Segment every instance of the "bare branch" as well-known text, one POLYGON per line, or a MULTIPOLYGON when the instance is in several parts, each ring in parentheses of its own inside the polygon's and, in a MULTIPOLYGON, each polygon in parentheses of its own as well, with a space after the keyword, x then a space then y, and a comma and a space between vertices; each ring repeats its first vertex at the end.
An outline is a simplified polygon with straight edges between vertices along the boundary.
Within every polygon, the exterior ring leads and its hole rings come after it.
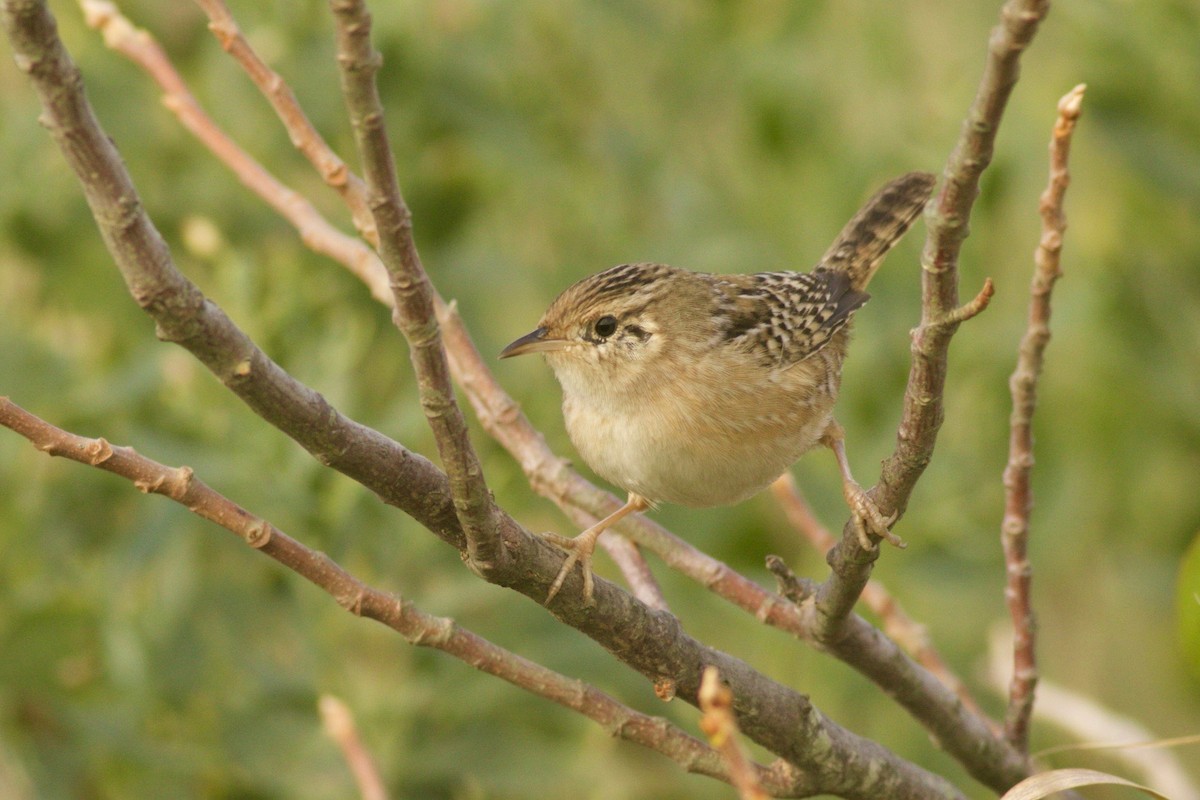
MULTIPOLYGON (((366 203, 366 186, 330 148, 326 147, 315 128, 301 110, 289 85, 263 61, 248 43, 223 0, 195 0, 209 17, 209 28, 225 51, 233 57, 269 101, 291 135, 291 142, 313 165, 324 181, 339 194, 350 210, 355 226, 368 242, 378 243, 378 236, 374 219, 366 203)), ((108 5, 107 0, 82 0, 86 6, 93 3, 108 5)))
POLYGON ((1005 736, 1014 746, 1026 752, 1037 681, 1036 656, 1036 621, 1031 598, 1032 569, 1027 553, 1030 514, 1033 502, 1030 476, 1034 460, 1032 422, 1036 406, 1036 390, 1050 336, 1051 292, 1060 274, 1060 256, 1066 221, 1062 203, 1069 183, 1068 160, 1071 135, 1080 114, 1085 86, 1080 84, 1060 100, 1050 148, 1049 184, 1039 200, 1043 229, 1035 257, 1027 329, 1020 343, 1017 364, 1009 382, 1014 406, 1011 418, 1009 459, 1004 472, 1005 511, 1001 532, 1007 575, 1005 594, 1014 628, 1013 671, 1005 723, 1005 736))
MULTIPOLYGON (((100 31, 107 46, 120 53, 142 68, 164 90, 163 103, 198 140, 252 192, 263 199, 297 230, 308 247, 341 263, 368 286, 377 299, 391 307, 392 297, 385 270, 375 253, 360 240, 346 235, 329 223, 305 197, 279 181, 248 154, 205 112, 160 46, 148 32, 137 28, 109 0, 80 0, 87 25, 100 31)), ((313 164, 327 181, 334 181, 352 209, 366 206, 362 184, 328 148, 315 146, 309 132, 315 133, 296 104, 285 101, 295 96, 283 85, 271 96, 287 108, 287 119, 300 127, 288 131, 306 154, 313 154, 313 164)))
POLYGON ((361 740, 351 710, 342 701, 331 695, 322 695, 319 699, 318 706, 324 728, 340 749, 355 779, 362 800, 388 800, 388 794, 373 758, 361 740))
MULTIPOLYGON (((223 0, 195 0, 209 18, 209 28, 222 46, 234 59, 271 105, 293 144, 328 184, 336 190, 351 212, 355 227, 365 240, 373 246, 379 246, 379 237, 374 218, 368 206, 367 187, 361 178, 351 170, 328 144, 309 120, 290 87, 281 76, 267 65, 243 35, 240 28, 223 0)), ((330 254, 332 258, 351 268, 371 289, 374 297, 392 308, 394 300, 388 282, 387 271, 374 252, 364 247, 370 254, 373 268, 367 276, 357 272, 341 256, 330 254)), ((338 235, 361 246, 361 242, 338 231, 338 235)), ((158 81, 154 66, 146 66, 147 71, 158 81)), ((236 172, 236 165, 227 161, 225 165, 236 172)), ((175 72, 169 62, 163 65, 164 69, 175 72)), ((273 205, 271 196, 259 195, 273 205)), ((86 3, 108 0, 81 0, 86 3)))
POLYGON ((710 665, 704 672, 699 695, 700 707, 703 713, 700 725, 714 749, 720 752, 729 768, 730 775, 741 800, 766 800, 767 796, 757 778, 752 765, 740 745, 738 728, 733 712, 733 697, 728 687, 721 683, 718 670, 710 665))
POLYGON ((435 310, 433 290, 413 239, 411 213, 401 195, 375 78, 382 60, 371 44, 371 18, 362 0, 331 0, 330 7, 336 22, 337 57, 344 95, 354 129, 368 191, 368 202, 379 236, 378 252, 388 272, 395 303, 393 318, 409 343, 422 408, 433 431, 452 491, 455 508, 465 535, 472 566, 485 574, 502 566, 509 553, 501 546, 497 512, 455 396, 435 310))
MULTIPOLYGON (((465 629, 452 620, 426 614, 410 602, 368 586, 320 552, 314 551, 210 488, 187 467, 171 468, 139 454, 131 448, 114 446, 103 439, 89 439, 64 431, 25 411, 5 397, 0 397, 0 424, 25 437, 41 451, 102 469, 130 480, 139 491, 164 495, 201 517, 232 531, 248 544, 327 592, 348 612, 380 622, 401 634, 411 644, 439 649, 480 670, 591 718, 612 735, 643 745, 668 756, 689 771, 731 782, 732 777, 718 753, 663 719, 641 714, 593 687, 560 674, 498 646, 465 629)), ((770 768, 750 765, 755 777, 781 796, 802 796, 819 791, 796 771, 782 766, 770 768)))
MULTIPOLYGON (((1007 0, 1002 9, 1000 23, 992 30, 983 75, 956 146, 945 167, 942 188, 926 211, 927 236, 922 258, 922 320, 912 334, 912 361, 894 453, 884 463, 879 482, 870 492, 881 513, 904 512, 913 488, 931 459, 944 414, 943 397, 950 340, 965 316, 958 309, 958 256, 979 187, 980 175, 991 161, 996 133, 1019 72, 1019 60, 1049 9, 1049 0, 1007 0)), ((831 576, 817 589, 818 640, 834 641, 868 579, 878 552, 863 551, 849 522, 838 545, 828 554, 831 576)), ((981 309, 988 299, 987 284, 977 303, 981 309)))

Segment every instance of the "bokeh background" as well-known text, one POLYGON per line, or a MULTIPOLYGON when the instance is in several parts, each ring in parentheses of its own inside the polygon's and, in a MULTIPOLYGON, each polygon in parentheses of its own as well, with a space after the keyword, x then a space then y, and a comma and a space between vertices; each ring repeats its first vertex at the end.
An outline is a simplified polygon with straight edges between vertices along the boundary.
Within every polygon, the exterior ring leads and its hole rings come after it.
MULTIPOLYGON (((886 179, 914 168, 941 171, 975 90, 999 2, 509 2, 374 3, 382 86, 400 173, 426 265, 489 355, 531 327, 556 292, 582 276, 622 261, 655 260, 712 272, 807 269, 859 203, 886 179)), ((989 636, 1006 622, 999 536, 1010 402, 1007 383, 1024 320, 1055 101, 1079 81, 1090 85, 1074 144, 1067 237, 1038 412, 1032 543, 1042 676, 1168 737, 1200 731, 1200 101, 1200 8, 1193 1, 1057 3, 1026 57, 961 258, 964 297, 993 276, 996 299, 954 339, 940 445, 899 529, 910 548, 884 552, 876 571, 993 712, 1003 704, 982 678, 989 636)), ((396 798, 719 798, 732 791, 602 732, 595 724, 347 614, 323 594, 173 503, 140 494, 121 479, 38 453, 14 434, 0 430, 0 795, 17 798, 130 797, 322 798, 351 796, 352 780, 316 715, 322 692, 345 700, 396 798)), ((695 731, 693 709, 656 700, 646 682, 528 600, 474 579, 450 549, 257 419, 182 350, 158 342, 103 249, 74 179, 37 121, 38 103, 5 44, 0 86, 0 393, 56 424, 192 468, 207 482, 360 575, 513 649, 695 731)), ((433 457, 404 345, 384 311, 351 276, 302 247, 292 230, 245 190, 176 125, 147 78, 86 30, 74 3, 54 2, 64 37, 83 69, 90 96, 182 269, 274 358, 350 415, 433 457)), ((669 573, 650 558, 690 633, 807 692, 831 718, 987 797, 912 721, 862 678, 669 573)), ((868 484, 893 443, 919 301, 919 225, 878 274, 847 365, 840 413, 859 478, 868 484)), ((290 146, 266 105, 215 43, 193 5, 142 1, 121 6, 160 39, 208 109, 272 170, 345 226, 345 214, 290 146)), ((275 1, 232 5, 251 40, 292 85, 319 129, 355 164, 332 54, 331 24, 324 3, 275 1)), ((766 583, 763 556, 778 552, 802 574, 824 576, 823 560, 792 533, 767 495, 730 509, 662 509, 655 517, 699 546, 766 583)), ((571 455, 550 370, 533 358, 493 366, 557 451, 571 455)), ((512 460, 477 429, 485 470, 498 499, 532 529, 573 529, 550 503, 533 495, 512 460)), ((846 516, 831 455, 813 452, 794 471, 820 517, 836 529, 846 516)), ((1059 754, 1048 764, 1092 766, 1141 777, 1104 754, 1059 754)), ((1037 725, 1034 749, 1072 741, 1050 725, 1037 725)), ((1177 752, 1199 782, 1200 749, 1177 752)))

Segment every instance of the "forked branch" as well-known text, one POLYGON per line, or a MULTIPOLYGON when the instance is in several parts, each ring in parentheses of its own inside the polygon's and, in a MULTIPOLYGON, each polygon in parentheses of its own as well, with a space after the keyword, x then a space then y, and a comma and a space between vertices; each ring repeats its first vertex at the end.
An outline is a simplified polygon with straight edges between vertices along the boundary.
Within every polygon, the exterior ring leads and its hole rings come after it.
MULTIPOLYGON (((1049 10, 1049 0, 1007 0, 1002 9, 1000 23, 992 30, 983 75, 954 150, 944 168, 942 185, 926 211, 927 236, 922 256, 922 320, 912 334, 912 360, 894 452, 884 462, 879 483, 870 493, 882 513, 904 512, 913 489, 931 459, 944 414, 943 399, 950 341, 961 321, 982 310, 991 295, 989 282, 975 300, 960 309, 958 289, 958 260, 983 171, 991 161, 995 139, 1008 100, 1019 76, 1019 60, 1049 10)), ((877 553, 863 551, 848 523, 837 546, 828 556, 832 574, 817 590, 816 605, 819 616, 817 636, 823 641, 837 642, 839 631, 869 578, 877 553)))
POLYGON ((362 0, 332 0, 330 6, 336 20, 337 56, 345 96, 363 165, 371 212, 379 238, 378 251, 389 276, 394 299, 394 320, 408 341, 417 379, 421 406, 432 429, 451 487, 455 508, 467 541, 467 550, 475 568, 486 572, 498 567, 507 554, 498 532, 499 518, 455 396, 448 362, 434 308, 434 293, 414 242, 411 213, 400 191, 375 77, 382 60, 371 44, 371 18, 362 0))
MULTIPOLYGON (((366 188, 361 179, 330 149, 324 146, 316 129, 301 110, 295 96, 287 82, 264 62, 249 44, 223 0, 195 0, 209 17, 209 28, 226 52, 230 54, 263 92, 278 116, 284 119, 293 144, 313 165, 327 185, 336 191, 350 210, 356 228, 369 243, 378 244, 378 234, 373 216, 366 202, 366 188)), ((81 0, 87 14, 89 6, 106 7, 104 12, 115 14, 115 7, 107 0, 81 0)))
MULTIPOLYGON (((927 628, 910 617, 900 605, 898 600, 878 580, 870 580, 862 592, 862 601, 880 620, 885 633, 957 696, 965 708, 983 721, 987 718, 963 682, 944 661, 931 640, 927 628)), ((805 537, 817 552, 824 553, 836 545, 836 539, 816 518, 790 473, 786 473, 771 485, 771 491, 794 529, 805 537)), ((793 587, 784 594, 799 605, 815 590, 807 581, 802 588, 799 581, 781 561, 771 556, 767 565, 785 587, 793 587)))

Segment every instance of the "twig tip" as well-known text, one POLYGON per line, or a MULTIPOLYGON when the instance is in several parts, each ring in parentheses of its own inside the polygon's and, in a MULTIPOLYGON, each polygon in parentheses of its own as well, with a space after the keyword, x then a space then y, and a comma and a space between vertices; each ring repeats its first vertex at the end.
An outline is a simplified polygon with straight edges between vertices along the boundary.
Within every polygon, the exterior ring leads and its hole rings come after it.
POLYGON ((1080 114, 1082 102, 1087 88, 1087 83, 1080 83, 1061 98, 1058 104, 1058 110, 1060 115, 1065 116, 1076 117, 1080 114))

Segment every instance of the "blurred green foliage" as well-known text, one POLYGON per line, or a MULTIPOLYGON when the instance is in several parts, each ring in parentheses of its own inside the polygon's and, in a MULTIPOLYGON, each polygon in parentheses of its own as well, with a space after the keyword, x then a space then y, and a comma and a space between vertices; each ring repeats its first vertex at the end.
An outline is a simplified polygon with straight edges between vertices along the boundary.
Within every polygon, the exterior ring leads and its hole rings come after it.
MULTIPOLYGON (((440 2, 374 4, 392 141, 426 265, 489 354, 529 328, 558 290, 586 274, 625 260, 658 260, 708 271, 807 269, 863 198, 892 175, 943 165, 975 88, 998 2, 880 4, 817 2, 440 2)), ((1200 68, 1200 9, 1194 1, 1057 3, 1026 57, 961 259, 964 295, 994 277, 996 300, 955 339, 940 446, 899 529, 910 549, 885 552, 876 571, 993 711, 1003 704, 980 680, 988 629, 1005 625, 999 531, 1009 406, 1007 383, 1023 322, 1056 99, 1080 81, 1090 85, 1074 146, 1067 240, 1038 412, 1032 554, 1044 676, 1168 736, 1195 733, 1200 711, 1197 556, 1179 566, 1200 525, 1200 68)), ((396 798, 718 798, 731 791, 605 734, 588 721, 342 612, 329 598, 184 510, 100 472, 45 457, 13 434, 0 433, 0 794, 13 797, 347 797, 352 779, 317 722, 317 695, 331 692, 347 701, 396 798)), ((0 392, 53 423, 192 468, 213 486, 381 587, 398 592, 507 646, 695 731, 692 709, 658 702, 642 680, 529 601, 475 580, 444 545, 346 479, 326 470, 243 407, 183 351, 157 342, 102 247, 74 179, 39 125, 33 90, 6 58, 0 83, 0 392)), ((63 35, 84 72, 90 96, 183 269, 278 361, 353 417, 432 455, 402 340, 360 284, 316 255, 179 128, 147 79, 84 28, 73 4, 55 3, 63 35)), ((829 716, 983 795, 907 716, 861 678, 660 569, 670 603, 694 635, 809 693, 829 716)), ((840 412, 860 480, 891 450, 908 363, 908 331, 918 318, 918 227, 878 275, 848 363, 840 412)), ((261 99, 212 39, 194 6, 137 1, 121 5, 161 40, 201 100, 250 152, 344 225, 345 213, 300 160, 261 99)), ((322 133, 354 164, 323 3, 239 2, 233 8, 252 41, 288 80, 322 133)), ((825 573, 765 496, 728 510, 662 509, 656 517, 701 547, 766 582, 763 556, 778 552, 804 574, 825 573)), ((572 526, 528 489, 512 460, 481 433, 476 438, 496 497, 534 530, 572 526)), ((569 454, 550 371, 533 359, 494 368, 558 451, 569 454)), ((832 457, 816 452, 795 469, 816 510, 835 527, 845 516, 832 457)), ((1054 764, 1123 768, 1101 756, 1060 755, 1054 764)), ((1053 728, 1038 726, 1034 748, 1064 740, 1053 728)))

